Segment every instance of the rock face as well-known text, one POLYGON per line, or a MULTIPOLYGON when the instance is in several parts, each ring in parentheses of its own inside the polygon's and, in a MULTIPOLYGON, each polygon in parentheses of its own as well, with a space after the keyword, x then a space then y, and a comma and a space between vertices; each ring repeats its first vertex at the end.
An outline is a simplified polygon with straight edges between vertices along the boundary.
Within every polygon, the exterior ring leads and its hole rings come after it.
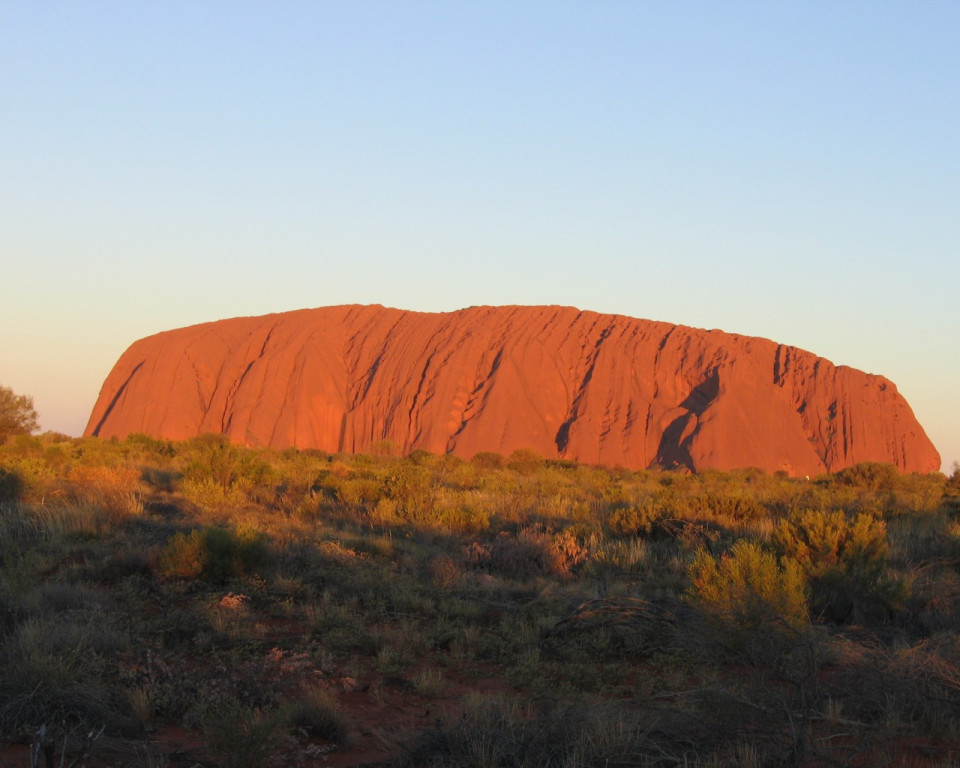
POLYGON ((105 382, 84 434, 109 437, 137 432, 168 439, 184 439, 210 432, 223 433, 239 444, 362 452, 387 439, 404 452, 417 448, 469 457, 483 450, 505 454, 527 447, 546 457, 630 467, 758 468, 808 476, 865 461, 890 462, 903 471, 935 471, 941 460, 902 396, 888 379, 831 363, 802 350, 762 339, 560 307, 474 307, 450 313, 419 313, 374 306, 340 306, 256 317, 229 319, 165 332, 137 341, 122 355, 105 382))

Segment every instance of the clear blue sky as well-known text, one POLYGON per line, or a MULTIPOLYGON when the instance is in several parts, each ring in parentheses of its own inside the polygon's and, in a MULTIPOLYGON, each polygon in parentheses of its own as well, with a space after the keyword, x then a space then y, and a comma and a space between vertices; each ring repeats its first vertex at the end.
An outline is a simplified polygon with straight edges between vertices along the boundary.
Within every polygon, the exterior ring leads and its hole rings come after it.
POLYGON ((0 6, 0 254, 4 289, 0 309, 0 383, 34 396, 43 428, 79 435, 110 366, 132 341, 155 332, 214 319, 344 303, 377 303, 434 312, 478 304, 561 304, 771 338, 894 380, 950 467, 960 454, 960 5, 954 2, 350 2, 5 2, 0 6))

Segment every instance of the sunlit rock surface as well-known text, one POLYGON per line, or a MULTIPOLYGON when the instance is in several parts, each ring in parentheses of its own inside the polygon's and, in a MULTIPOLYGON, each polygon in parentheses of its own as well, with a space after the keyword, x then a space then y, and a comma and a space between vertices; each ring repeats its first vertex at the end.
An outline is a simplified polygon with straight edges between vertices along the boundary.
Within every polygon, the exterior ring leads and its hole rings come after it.
POLYGON ((403 452, 418 448, 470 457, 482 450, 505 454, 526 447, 548 457, 637 468, 687 466, 693 469, 754 467, 806 476, 866 461, 890 462, 903 471, 935 471, 941 458, 892 382, 769 340, 556 306, 474 307, 450 313, 419 313, 375 306, 339 306, 255 317, 228 319, 165 332, 134 342, 107 376, 85 434, 106 437, 143 433, 165 439, 185 439, 204 433, 222 433, 244 445, 363 452, 386 440, 403 452))

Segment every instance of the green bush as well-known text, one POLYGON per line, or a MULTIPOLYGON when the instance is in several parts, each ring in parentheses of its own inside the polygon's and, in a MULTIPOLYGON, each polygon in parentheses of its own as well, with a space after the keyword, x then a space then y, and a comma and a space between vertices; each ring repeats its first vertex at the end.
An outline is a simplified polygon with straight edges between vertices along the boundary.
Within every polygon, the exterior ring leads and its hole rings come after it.
POLYGON ((842 483, 874 490, 894 490, 900 482, 900 475, 897 469, 892 463, 863 462, 853 466, 845 468, 836 473, 835 478, 842 483))
POLYGON ((811 585, 811 606, 816 614, 832 622, 841 623, 866 616, 881 618, 906 597, 906 585, 891 576, 888 567, 888 547, 885 523, 868 513, 861 513, 852 521, 841 511, 804 510, 780 522, 773 532, 772 541, 778 552, 798 565, 811 585))
POLYGON ((779 562, 775 555, 763 549, 759 543, 742 539, 735 543, 729 552, 716 559, 704 549, 698 551, 688 571, 692 584, 688 594, 691 601, 709 616, 725 625, 750 632, 768 631, 770 623, 784 623, 797 629, 807 622, 807 599, 806 586, 800 569, 795 561, 786 558, 779 562))
POLYGON ((267 485, 272 469, 256 453, 233 444, 225 436, 216 434, 205 434, 183 444, 186 464, 183 469, 184 478, 188 481, 200 484, 209 481, 228 491, 236 488, 246 492, 267 485))
POLYGON ((755 496, 746 487, 740 488, 735 487, 731 489, 725 488, 721 490, 709 490, 692 500, 698 518, 714 520, 722 524, 731 525, 762 518, 768 514, 766 509, 755 496))
POLYGON ((654 502, 617 509, 613 512, 609 519, 608 524, 611 533, 616 536, 648 536, 653 533, 657 525, 665 516, 665 511, 662 505, 654 502))
POLYGON ((409 463, 399 464, 386 481, 386 498, 393 503, 397 519, 404 522, 421 523, 430 523, 433 519, 436 506, 436 489, 431 480, 431 475, 428 468, 409 463))

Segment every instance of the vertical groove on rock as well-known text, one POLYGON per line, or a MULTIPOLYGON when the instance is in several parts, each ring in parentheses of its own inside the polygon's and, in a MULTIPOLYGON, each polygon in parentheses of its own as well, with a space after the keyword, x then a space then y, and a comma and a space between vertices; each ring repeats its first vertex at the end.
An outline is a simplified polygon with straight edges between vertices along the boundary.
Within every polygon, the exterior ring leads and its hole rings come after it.
POLYGON ((88 427, 88 431, 91 436, 100 436, 100 432, 104 424, 110 417, 114 409, 130 383, 143 366, 145 361, 142 361, 137 364, 119 387, 107 406, 104 410, 103 416, 98 421, 95 427, 91 431, 88 427))
MULTIPOLYGON (((242 387, 252 368, 266 357, 267 349, 272 336, 278 324, 274 324, 267 331, 258 351, 249 361, 244 369, 236 379, 225 396, 223 413, 220 420, 222 434, 228 434, 233 423, 234 405, 237 393, 242 387)), ((211 404, 216 392, 216 388, 211 399, 211 404)))
MULTIPOLYGON (((566 420, 562 424, 558 430, 555 439, 558 452, 563 457, 569 443, 570 437, 570 431, 580 414, 580 411, 586 397, 588 388, 593 376, 597 358, 603 343, 613 330, 613 325, 607 327, 601 332, 592 349, 587 353, 585 361, 586 370, 578 386, 566 420)), ((578 317, 582 316, 582 312, 578 317)))

